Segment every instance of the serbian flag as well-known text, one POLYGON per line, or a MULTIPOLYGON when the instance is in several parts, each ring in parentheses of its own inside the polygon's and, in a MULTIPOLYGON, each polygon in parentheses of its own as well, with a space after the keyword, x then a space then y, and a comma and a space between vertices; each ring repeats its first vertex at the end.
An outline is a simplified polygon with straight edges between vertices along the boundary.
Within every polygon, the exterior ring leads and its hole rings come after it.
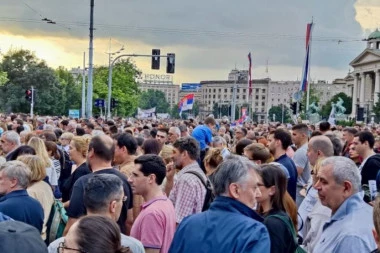
POLYGON ((307 23, 306 38, 306 53, 305 60, 304 64, 302 77, 300 85, 300 91, 305 91, 307 90, 308 82, 308 77, 309 71, 310 65, 309 67, 310 52, 312 33, 313 23, 309 23, 308 25, 307 23))
POLYGON ((249 91, 249 96, 251 96, 252 92, 252 83, 251 74, 252 62, 251 57, 251 53, 248 54, 249 67, 248 71, 249 75, 248 85, 249 91))
POLYGON ((179 105, 179 114, 181 117, 182 111, 191 110, 193 108, 194 100, 194 95, 193 93, 185 96, 180 100, 179 105))

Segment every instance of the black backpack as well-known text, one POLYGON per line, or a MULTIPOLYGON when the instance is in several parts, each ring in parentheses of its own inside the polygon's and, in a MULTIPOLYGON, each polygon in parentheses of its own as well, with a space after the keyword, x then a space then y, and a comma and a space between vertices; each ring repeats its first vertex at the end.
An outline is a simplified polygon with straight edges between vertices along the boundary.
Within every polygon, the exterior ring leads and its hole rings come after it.
POLYGON ((184 172, 187 173, 192 174, 199 178, 199 179, 205 187, 206 189, 206 193, 204 203, 202 208, 202 212, 208 210, 211 204, 215 198, 215 196, 213 193, 212 185, 209 179, 206 176, 206 182, 204 179, 202 175, 197 172, 193 171, 187 171, 189 172, 184 172))

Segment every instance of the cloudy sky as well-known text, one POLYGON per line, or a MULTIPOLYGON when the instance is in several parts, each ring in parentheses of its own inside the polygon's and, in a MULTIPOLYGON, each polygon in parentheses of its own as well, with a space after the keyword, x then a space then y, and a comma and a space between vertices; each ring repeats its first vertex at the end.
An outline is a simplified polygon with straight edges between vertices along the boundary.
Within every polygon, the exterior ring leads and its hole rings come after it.
MULTIPOLYGON (((207 1, 201 0, 184 1, 180 0, 95 0, 94 65, 108 65, 107 53, 111 44, 111 51, 116 51, 124 45, 126 53, 150 54, 152 48, 160 48, 162 54, 176 53, 176 72, 174 76, 175 83, 194 82, 205 80, 226 80, 229 71, 235 67, 245 70, 248 66, 247 53, 252 52, 254 78, 269 77, 273 80, 296 80, 301 77, 305 51, 305 36, 306 24, 313 19, 315 23, 313 34, 311 65, 311 79, 316 80, 330 80, 345 76, 349 69, 349 62, 357 56, 365 47, 363 40, 380 25, 380 0, 269 0, 211 0, 207 1)), ((88 44, 90 0, 24 0, 1 0, 0 17, 0 50, 4 53, 11 48, 22 48, 34 51, 38 57, 45 60, 50 66, 55 67, 62 65, 68 68, 82 66, 83 51, 88 52, 88 44), (55 25, 41 21, 42 17, 56 21, 55 25)), ((161 71, 150 70, 150 58, 134 58, 136 65, 145 73, 164 74, 166 61, 161 60, 161 71)))

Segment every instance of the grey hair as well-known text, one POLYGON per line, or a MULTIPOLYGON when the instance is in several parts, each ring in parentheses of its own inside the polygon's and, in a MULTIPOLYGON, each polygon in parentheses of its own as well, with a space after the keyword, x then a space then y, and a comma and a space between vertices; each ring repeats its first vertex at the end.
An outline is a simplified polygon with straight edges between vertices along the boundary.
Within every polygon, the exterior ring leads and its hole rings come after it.
POLYGON ((15 131, 6 131, 1 135, 4 136, 6 140, 12 143, 17 145, 17 146, 21 145, 20 137, 18 133, 15 131))
POLYGON ((230 155, 219 165, 215 173, 212 181, 213 185, 214 193, 217 196, 227 195, 228 191, 229 185, 233 183, 243 184, 247 181, 248 177, 249 170, 254 170, 260 167, 249 161, 247 158, 235 155, 230 155))
POLYGON ((179 136, 181 136, 181 132, 179 128, 177 127, 170 127, 170 129, 174 131, 176 135, 177 134, 179 136))
POLYGON ((43 127, 43 131, 44 130, 54 131, 54 126, 47 124, 46 123, 43 127))
POLYGON ((341 185, 345 182, 343 181, 347 181, 351 182, 353 188, 353 192, 356 193, 360 191, 361 185, 361 177, 360 172, 355 163, 350 159, 345 157, 339 156, 333 156, 328 158, 327 158, 322 161, 321 166, 333 165, 332 166, 332 172, 334 179, 336 183, 341 185))
POLYGON ((321 135, 319 136, 312 137, 310 141, 309 140, 310 145, 314 151, 316 151, 320 150, 326 158, 334 155, 334 151, 333 144, 329 137, 321 135))
POLYGON ((212 143, 218 144, 227 145, 227 141, 222 137, 220 136, 216 136, 212 138, 212 143))
POLYGON ((122 197, 123 193, 123 182, 118 176, 110 174, 96 174, 89 179, 85 187, 83 196, 84 204, 87 210, 98 213, 106 211, 110 202, 117 199, 122 197))
POLYGON ((23 162, 19 161, 9 161, 0 166, 0 171, 3 171, 7 178, 12 179, 17 179, 18 183, 18 184, 22 189, 26 189, 28 187, 30 180, 31 175, 31 171, 28 166, 26 166, 23 162))

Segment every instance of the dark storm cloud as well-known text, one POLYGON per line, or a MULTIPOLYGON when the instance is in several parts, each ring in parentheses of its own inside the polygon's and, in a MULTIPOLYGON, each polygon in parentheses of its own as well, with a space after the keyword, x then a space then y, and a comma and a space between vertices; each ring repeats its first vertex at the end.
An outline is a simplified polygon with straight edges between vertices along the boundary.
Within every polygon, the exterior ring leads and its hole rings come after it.
MULTIPOLYGON (((314 18, 315 23, 312 59, 314 65, 340 69, 348 67, 348 63, 362 50, 365 44, 352 41, 363 37, 360 26, 355 20, 354 0, 317 0, 313 1, 295 0, 284 1, 280 0, 239 0, 235 1, 225 0, 206 1, 202 0, 185 1, 171 0, 95 0, 95 38, 104 37, 115 37, 125 41, 129 39, 137 40, 155 47, 165 47, 182 54, 181 67, 190 68, 224 68, 238 62, 246 62, 246 55, 252 50, 255 65, 264 65, 269 58, 271 64, 279 65, 298 66, 302 65, 305 52, 305 44, 304 39, 307 22, 314 18), (191 48, 187 51, 180 51, 179 48, 191 48)), ((89 9, 90 0, 37 0, 25 2, 38 12, 37 13, 26 6, 23 1, 2 0, 0 12, 0 29, 22 34, 39 36, 46 35, 88 37, 89 9), (56 26, 38 22, 39 14, 58 22, 56 26)))

